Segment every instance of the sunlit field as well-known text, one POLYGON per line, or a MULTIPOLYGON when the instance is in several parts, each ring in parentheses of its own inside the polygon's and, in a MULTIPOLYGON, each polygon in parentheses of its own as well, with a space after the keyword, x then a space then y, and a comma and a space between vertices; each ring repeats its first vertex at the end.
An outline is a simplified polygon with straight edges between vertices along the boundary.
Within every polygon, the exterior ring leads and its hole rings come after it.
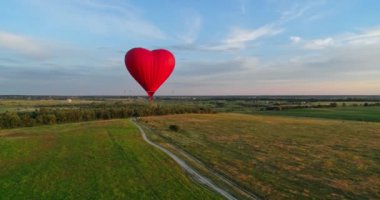
POLYGON ((211 0, 207 1, 99 0, 7 0, 0 3, 0 200, 201 200, 216 199, 241 200, 380 200, 380 0, 211 0))
POLYGON ((16 99, 4 99, 0 100, 0 113, 7 112, 5 111, 16 112, 29 112, 38 109, 42 107, 46 107, 65 108, 74 107, 92 104, 96 103, 100 103, 103 101, 98 100, 94 100, 74 99, 76 100, 68 99, 61 99, 59 100, 55 99, 48 100, 44 99, 38 100, 16 99))
POLYGON ((372 106, 366 107, 360 106, 362 107, 348 107, 326 108, 320 108, 298 109, 293 109, 278 111, 272 111, 256 112, 257 114, 276 115, 286 116, 307 117, 321 118, 336 119, 348 120, 363 121, 376 122, 380 122, 380 106, 372 106))
POLYGON ((379 199, 380 183, 380 124, 376 123, 334 120, 272 116, 266 116, 235 114, 211 114, 199 115, 195 114, 152 117, 143 117, 141 122, 151 129, 150 137, 164 145, 168 143, 173 144, 194 156, 219 173, 228 177, 240 185, 266 199, 379 199), (169 129, 169 125, 177 125, 178 132, 169 129))

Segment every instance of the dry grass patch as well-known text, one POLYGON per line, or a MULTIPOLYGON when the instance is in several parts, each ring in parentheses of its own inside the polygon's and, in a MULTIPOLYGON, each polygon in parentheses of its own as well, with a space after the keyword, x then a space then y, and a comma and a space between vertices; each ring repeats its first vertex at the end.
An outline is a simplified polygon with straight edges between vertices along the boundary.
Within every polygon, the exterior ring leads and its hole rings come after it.
POLYGON ((246 187, 266 198, 273 199, 295 199, 326 198, 337 199, 341 198, 352 199, 380 199, 380 174, 380 123, 375 123, 288 117, 270 116, 262 116, 235 114, 188 114, 151 117, 145 117, 143 121, 169 142, 177 145, 219 172, 227 175, 246 187), (175 124, 181 127, 181 131, 174 133, 167 130, 168 124, 175 124))

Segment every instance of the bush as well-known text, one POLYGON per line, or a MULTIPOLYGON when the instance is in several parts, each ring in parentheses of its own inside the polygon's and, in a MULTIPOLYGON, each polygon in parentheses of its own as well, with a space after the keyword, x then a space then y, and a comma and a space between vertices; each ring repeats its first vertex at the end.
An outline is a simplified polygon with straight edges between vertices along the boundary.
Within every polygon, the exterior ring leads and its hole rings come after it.
POLYGON ((18 114, 14 112, 9 112, 7 111, 0 117, 1 121, 1 127, 8 128, 15 128, 21 126, 21 120, 18 114))
POLYGON ((177 125, 170 125, 169 128, 169 130, 176 132, 180 131, 179 130, 179 126, 177 125))
POLYGON ((333 102, 329 104, 331 108, 332 107, 337 107, 339 105, 337 103, 333 102))

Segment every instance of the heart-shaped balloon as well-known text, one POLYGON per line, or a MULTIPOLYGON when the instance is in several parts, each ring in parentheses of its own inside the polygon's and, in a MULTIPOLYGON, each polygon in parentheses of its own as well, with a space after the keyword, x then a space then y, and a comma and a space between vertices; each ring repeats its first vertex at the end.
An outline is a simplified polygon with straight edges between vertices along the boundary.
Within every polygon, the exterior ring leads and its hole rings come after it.
POLYGON ((132 76, 144 89, 147 93, 151 99, 156 91, 168 78, 174 69, 175 63, 175 59, 172 53, 167 50, 163 49, 159 49, 151 51, 143 48, 133 48, 126 53, 125 58, 125 65, 129 72, 132 76))

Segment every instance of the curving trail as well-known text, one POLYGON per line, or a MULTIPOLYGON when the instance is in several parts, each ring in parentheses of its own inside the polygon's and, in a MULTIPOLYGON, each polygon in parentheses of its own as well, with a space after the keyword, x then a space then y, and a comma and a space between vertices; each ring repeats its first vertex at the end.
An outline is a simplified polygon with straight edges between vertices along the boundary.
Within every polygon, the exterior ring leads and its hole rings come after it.
POLYGON ((216 185, 209 179, 208 178, 203 176, 184 161, 178 157, 168 150, 154 143, 148 139, 146 135, 144 130, 132 119, 131 121, 137 126, 141 133, 144 140, 149 144, 159 149, 165 153, 169 156, 176 162, 189 174, 197 181, 202 184, 207 186, 224 197, 229 200, 237 200, 237 198, 233 196, 229 193, 216 185))

